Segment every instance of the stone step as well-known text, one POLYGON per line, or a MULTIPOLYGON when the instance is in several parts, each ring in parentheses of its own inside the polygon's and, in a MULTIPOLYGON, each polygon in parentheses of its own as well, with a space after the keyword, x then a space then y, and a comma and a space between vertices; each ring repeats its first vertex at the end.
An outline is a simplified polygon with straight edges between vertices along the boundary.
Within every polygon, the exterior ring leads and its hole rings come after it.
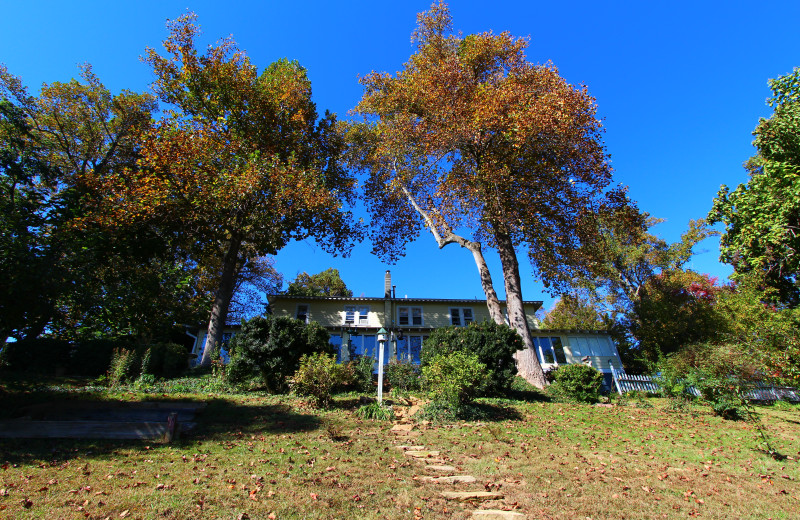
POLYGON ((401 450, 408 451, 410 450, 413 451, 425 450, 426 447, 422 445, 398 445, 394 447, 401 450))
POLYGON ((472 476, 468 475, 455 475, 451 476, 443 476, 439 477, 425 476, 420 478, 421 481, 443 484, 473 483, 476 482, 476 478, 472 476))
POLYGON ((518 512, 498 510, 488 510, 477 510, 472 513, 471 518, 478 520, 521 520, 525 519, 525 515, 518 512))
POLYGON ((504 495, 496 492, 476 491, 450 491, 446 492, 442 492, 441 495, 448 500, 469 501, 499 500, 504 498, 504 495))
POLYGON ((394 432, 409 432, 414 429, 414 425, 409 423, 397 423, 392 426, 391 431, 394 432))
POLYGON ((411 457, 421 459, 439 457, 440 453, 439 451, 425 450, 407 450, 404 455, 411 457))
POLYGON ((427 470, 437 472, 456 472, 456 467, 449 465, 429 465, 424 468, 427 470))

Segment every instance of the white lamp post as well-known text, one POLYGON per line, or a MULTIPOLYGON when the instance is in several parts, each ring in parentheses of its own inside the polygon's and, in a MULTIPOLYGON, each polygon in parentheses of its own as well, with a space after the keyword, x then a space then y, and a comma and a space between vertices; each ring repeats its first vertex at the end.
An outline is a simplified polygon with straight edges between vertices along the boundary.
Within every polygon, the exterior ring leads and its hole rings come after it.
POLYGON ((382 404, 383 388, 384 358, 384 350, 387 339, 387 332, 382 326, 377 333, 379 350, 378 357, 378 382, 377 399, 379 404, 382 404))

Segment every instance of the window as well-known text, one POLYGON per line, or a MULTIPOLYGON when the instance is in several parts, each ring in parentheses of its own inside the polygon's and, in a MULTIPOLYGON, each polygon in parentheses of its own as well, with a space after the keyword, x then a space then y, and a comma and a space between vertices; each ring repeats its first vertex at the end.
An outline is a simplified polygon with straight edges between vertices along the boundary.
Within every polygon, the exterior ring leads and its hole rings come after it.
POLYGON ((345 324, 355 324, 366 325, 368 321, 369 306, 363 306, 347 305, 345 308, 345 324))
POLYGON ((466 326, 470 323, 474 321, 473 312, 471 308, 450 308, 451 320, 451 325, 458 326, 466 326))
POLYGON ((309 306, 306 304, 297 304, 296 319, 308 324, 308 314, 309 306))
POLYGON ((398 324, 402 326, 423 326, 423 316, 422 307, 398 307, 398 324))
POLYGON ((614 356, 614 353, 607 337, 585 337, 569 336, 569 341, 573 356, 577 357, 590 356, 614 356))
POLYGON ((560 337, 533 337, 540 363, 545 364, 565 364, 567 363, 561 339, 560 337))

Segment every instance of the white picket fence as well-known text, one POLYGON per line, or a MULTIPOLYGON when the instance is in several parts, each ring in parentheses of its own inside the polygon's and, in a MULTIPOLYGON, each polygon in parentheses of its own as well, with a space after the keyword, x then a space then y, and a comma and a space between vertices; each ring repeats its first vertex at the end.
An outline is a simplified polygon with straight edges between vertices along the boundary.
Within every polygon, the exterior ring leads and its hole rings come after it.
MULTIPOLYGON (((743 393, 744 398, 751 401, 761 401, 770 402, 779 400, 783 400, 791 402, 800 402, 800 393, 795 387, 777 386, 757 383, 754 387, 743 393)), ((630 391, 641 391, 653 393, 659 392, 660 388, 658 384, 654 382, 652 376, 627 375, 623 370, 616 370, 613 366, 611 367, 613 382, 619 394, 623 394, 630 391)), ((687 390, 694 395, 698 397, 699 393, 695 388, 691 387, 687 390)))
POLYGON ((653 381, 651 376, 646 376, 628 375, 622 370, 616 370, 613 366, 611 367, 613 382, 619 394, 623 394, 632 391, 639 391, 655 393, 660 392, 660 387, 653 381))

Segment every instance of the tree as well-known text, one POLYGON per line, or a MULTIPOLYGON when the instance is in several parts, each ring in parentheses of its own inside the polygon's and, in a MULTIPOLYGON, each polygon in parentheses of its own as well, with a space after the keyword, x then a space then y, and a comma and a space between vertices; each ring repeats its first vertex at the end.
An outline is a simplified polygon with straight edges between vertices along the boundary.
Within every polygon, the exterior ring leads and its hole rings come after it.
POLYGON ((732 192, 723 184, 708 216, 711 223, 722 222, 725 227, 721 240, 721 260, 732 265, 737 276, 753 273, 762 278, 767 287, 776 289, 775 300, 791 307, 797 307, 800 302, 800 284, 797 277, 800 267, 800 67, 791 73, 769 81, 773 95, 767 102, 776 109, 770 118, 760 120, 754 132, 758 153, 744 165, 750 174, 750 181, 740 185, 732 192))
POLYGON ((223 39, 200 56, 194 46, 199 30, 191 13, 168 23, 169 35, 164 42, 166 57, 149 48, 144 58, 156 74, 153 87, 160 100, 173 107, 142 139, 142 167, 117 176, 104 185, 118 203, 105 217, 107 222, 128 222, 155 221, 173 230, 204 272, 215 281, 206 343, 201 364, 210 364, 212 347, 220 343, 231 299, 243 269, 252 259, 275 253, 290 240, 315 236, 330 253, 348 249, 354 226, 350 214, 342 210, 343 203, 353 202, 354 181, 337 163, 342 143, 335 130, 335 116, 328 114, 319 121, 306 72, 297 62, 278 60, 260 74, 232 39, 223 39))
POLYGON ((111 228, 96 225, 89 216, 108 203, 108 193, 89 179, 104 179, 137 166, 139 134, 150 127, 155 100, 152 96, 125 91, 114 96, 92 72, 90 65, 81 66, 80 79, 43 85, 39 97, 31 96, 18 77, 13 76, 5 67, 0 67, 0 93, 3 98, 3 187, 8 188, 3 222, 14 222, 15 232, 4 232, 3 263, 3 315, 16 321, 14 337, 35 337, 45 330, 60 337, 134 335, 146 338, 165 334, 174 322, 192 321, 193 265, 163 230, 148 223, 111 228))
MULTIPOLYGON (((374 223, 373 242, 384 245, 386 257, 400 255, 405 243, 417 236, 423 223, 438 238, 452 237, 453 230, 472 228, 473 242, 497 249, 502 263, 510 323, 523 338, 527 347, 519 360, 521 374, 539 387, 547 384, 536 357, 522 305, 521 286, 516 248, 524 247, 537 276, 555 293, 567 287, 577 260, 576 226, 610 182, 611 173, 601 139, 601 123, 596 117, 595 102, 585 89, 568 84, 551 64, 533 66, 523 54, 528 42, 505 33, 458 36, 451 33, 451 18, 446 5, 440 2, 418 17, 419 25, 412 36, 417 48, 403 70, 394 75, 373 72, 362 80, 366 92, 354 112, 367 117, 365 124, 355 126, 351 134, 359 149, 357 163, 371 174, 365 188, 374 223), (417 211, 424 219, 409 218, 417 211)), ((491 311, 493 290, 478 263, 491 311)))
POLYGON ((596 300, 590 296, 576 291, 572 293, 564 294, 556 301, 552 309, 547 312, 542 322, 542 327, 550 329, 606 330, 610 328, 609 317, 603 313, 596 300))
POLYGON ((348 289, 345 283, 341 278, 338 269, 330 268, 322 272, 314 275, 309 275, 305 272, 299 274, 294 281, 290 283, 286 291, 287 295, 295 296, 352 297, 352 290, 348 289))
POLYGON ((679 351, 688 345, 719 341, 727 334, 727 323, 725 316, 721 314, 717 304, 720 293, 730 289, 718 285, 716 279, 693 271, 676 269, 664 271, 650 278, 644 285, 638 298, 634 303, 633 311, 627 316, 629 330, 637 341, 637 355, 649 363, 654 363, 663 357, 679 351))

